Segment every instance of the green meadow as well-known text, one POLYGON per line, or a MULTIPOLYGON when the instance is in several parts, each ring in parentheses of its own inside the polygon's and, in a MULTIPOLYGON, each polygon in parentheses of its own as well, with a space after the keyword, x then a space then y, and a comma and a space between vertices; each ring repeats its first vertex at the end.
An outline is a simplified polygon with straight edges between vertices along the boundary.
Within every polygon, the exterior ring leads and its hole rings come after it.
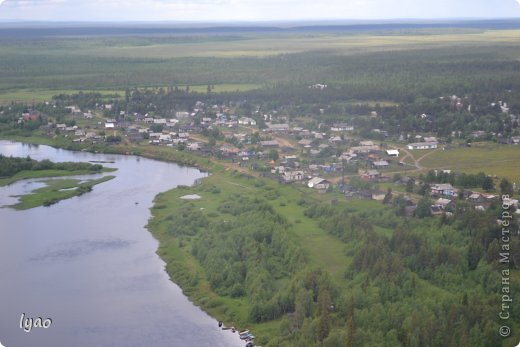
MULTIPOLYGON (((500 145, 487 142, 485 143, 473 143, 471 147, 454 148, 447 150, 438 150, 421 160, 420 164, 425 167, 432 169, 447 169, 469 173, 476 173, 481 172, 501 178, 506 178, 513 182, 520 183, 520 149, 518 146, 506 145, 500 145)), ((419 154, 418 151, 413 151, 416 158, 419 154)))

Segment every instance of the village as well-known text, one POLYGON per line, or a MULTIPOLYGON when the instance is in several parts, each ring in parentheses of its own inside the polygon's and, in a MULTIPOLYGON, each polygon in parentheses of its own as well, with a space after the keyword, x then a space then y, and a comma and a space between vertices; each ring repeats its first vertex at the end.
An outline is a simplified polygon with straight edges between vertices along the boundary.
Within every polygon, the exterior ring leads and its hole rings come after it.
MULTIPOLYGON (((297 184, 325 193, 333 190, 342 192, 346 199, 367 199, 384 201, 398 194, 404 194, 405 207, 403 214, 409 217, 416 215, 417 203, 425 195, 432 197, 430 215, 452 215, 458 200, 464 200, 477 211, 484 211, 500 199, 496 191, 458 187, 446 182, 424 182, 426 172, 419 161, 436 151, 446 151, 456 146, 471 146, 469 142, 449 143, 428 133, 400 135, 398 139, 390 139, 386 130, 373 129, 374 139, 362 138, 351 123, 321 123, 308 128, 303 120, 280 116, 275 110, 263 113, 258 110, 250 117, 238 115, 234 108, 226 105, 207 105, 198 100, 190 110, 176 111, 172 118, 161 117, 153 112, 142 114, 114 110, 112 104, 102 104, 91 110, 83 110, 77 105, 64 106, 69 114, 63 123, 55 123, 51 116, 41 128, 49 137, 63 136, 74 143, 87 144, 115 144, 122 143, 169 147, 175 150, 192 152, 197 155, 215 158, 224 163, 226 167, 245 172, 251 170, 264 177, 269 177, 283 184, 297 184)), ((38 121, 43 114, 35 110, 30 110, 19 117, 18 123, 38 121)), ((520 145, 520 136, 498 137, 498 143, 505 145, 520 145)), ((483 130, 474 132, 470 135, 476 141, 493 135, 483 130)), ((508 113, 507 104, 499 102, 502 112, 508 113)), ((512 199, 507 203, 518 208, 518 199, 512 199)), ((508 114, 512 121, 518 122, 518 116, 508 114)), ((373 111, 366 117, 377 118, 377 112, 373 111)), ((443 168, 442 173, 451 175, 451 170, 443 168)), ((429 118, 424 113, 419 118, 429 118)), ((312 88, 326 88, 326 84, 321 86, 312 88)), ((517 189, 515 182, 512 190, 517 189)))

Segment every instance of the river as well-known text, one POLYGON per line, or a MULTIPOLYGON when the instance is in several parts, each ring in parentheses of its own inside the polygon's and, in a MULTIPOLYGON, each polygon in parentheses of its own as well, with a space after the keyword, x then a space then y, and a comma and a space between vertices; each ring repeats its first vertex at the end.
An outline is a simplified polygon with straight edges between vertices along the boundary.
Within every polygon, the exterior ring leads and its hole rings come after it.
MULTIPOLYGON (((177 285, 170 280, 164 269, 165 264, 156 254, 158 243, 145 227, 150 215, 149 209, 155 196, 178 185, 190 185, 205 175, 198 170, 139 157, 67 151, 50 147, 0 141, 0 155, 29 156, 36 160, 49 159, 56 162, 71 161, 106 161, 105 166, 117 168, 114 179, 95 186, 92 192, 49 206, 20 211, 9 208, 0 208, 0 341, 5 347, 30 346, 68 347, 135 346, 166 346, 171 347, 220 346, 224 347, 245 346, 235 334, 218 328, 217 321, 188 300, 177 285), (20 328, 21 314, 33 318, 52 318, 50 328, 34 328, 28 333, 20 328)), ((40 186, 40 179, 21 181, 0 189, 0 205, 12 200, 9 196, 40 186)))

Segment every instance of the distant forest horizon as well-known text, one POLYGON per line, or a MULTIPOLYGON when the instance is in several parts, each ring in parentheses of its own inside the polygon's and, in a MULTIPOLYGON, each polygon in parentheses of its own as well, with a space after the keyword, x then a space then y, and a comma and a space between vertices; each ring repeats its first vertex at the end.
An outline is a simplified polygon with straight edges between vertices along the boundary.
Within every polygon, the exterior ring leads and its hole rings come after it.
POLYGON ((413 30, 434 28, 496 30, 520 29, 520 18, 496 19, 415 19, 378 20, 338 20, 294 21, 259 21, 243 22, 239 21, 219 22, 181 22, 177 21, 167 22, 163 21, 149 22, 132 21, 122 22, 87 22, 73 21, 69 22, 49 21, 0 21, 0 37, 23 36, 35 37, 43 36, 78 35, 113 35, 202 34, 244 33, 296 33, 315 32, 367 32, 381 30, 387 31, 398 30, 413 30))

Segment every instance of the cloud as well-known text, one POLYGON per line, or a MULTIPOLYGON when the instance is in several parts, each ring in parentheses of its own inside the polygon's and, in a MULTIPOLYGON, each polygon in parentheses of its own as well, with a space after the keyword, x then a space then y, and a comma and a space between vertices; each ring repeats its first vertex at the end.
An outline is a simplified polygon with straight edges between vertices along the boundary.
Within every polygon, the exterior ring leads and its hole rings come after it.
POLYGON ((520 17, 520 0, 346 0, 265 0, 94 0, 1 0, 0 18, 22 18, 34 20, 59 20, 63 21, 80 20, 88 21, 109 20, 135 20, 148 21, 159 20, 194 21, 265 20, 331 19, 374 19, 397 18, 450 18, 473 17, 520 17))

